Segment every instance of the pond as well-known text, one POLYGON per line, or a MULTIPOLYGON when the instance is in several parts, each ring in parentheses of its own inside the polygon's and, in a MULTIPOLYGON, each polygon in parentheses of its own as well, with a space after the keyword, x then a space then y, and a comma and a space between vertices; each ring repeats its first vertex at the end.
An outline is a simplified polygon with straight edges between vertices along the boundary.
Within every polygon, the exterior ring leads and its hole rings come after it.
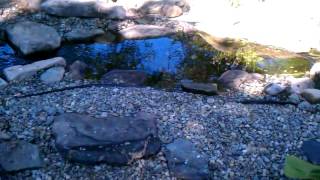
MULTIPOLYGON (((80 44, 65 44, 51 57, 58 56, 64 57, 69 65, 76 60, 82 61, 89 65, 89 70, 86 74, 87 78, 99 79, 104 74, 113 69, 132 69, 143 70, 157 79, 160 76, 165 76, 175 80, 186 78, 201 81, 207 81, 211 75, 215 74, 217 68, 210 61, 215 55, 214 49, 210 50, 195 44, 190 43, 183 38, 173 37, 163 37, 159 38, 138 40, 127 40, 116 43, 102 43, 80 44)), ((0 48, 0 71, 7 67, 15 65, 22 65, 30 63, 38 59, 25 59, 18 56, 8 44, 2 44, 0 48)))
MULTIPOLYGON (((98 79, 104 74, 114 69, 138 70, 142 70, 146 72, 150 75, 152 83, 163 81, 177 81, 183 79, 189 79, 200 82, 212 82, 216 80, 219 75, 229 69, 242 69, 246 68, 250 71, 257 71, 264 72, 258 68, 265 66, 273 70, 278 69, 283 66, 280 70, 293 68, 295 72, 297 68, 302 69, 303 73, 309 68, 309 64, 301 60, 297 63, 288 63, 292 61, 281 60, 282 64, 278 65, 274 68, 267 58, 265 61, 254 61, 252 57, 256 57, 247 51, 244 53, 231 53, 219 51, 200 37, 196 35, 176 35, 178 36, 163 37, 151 39, 135 40, 126 40, 115 43, 105 42, 85 44, 63 44, 61 48, 49 57, 61 56, 65 58, 69 65, 76 60, 85 62, 90 67, 86 74, 86 78, 98 79), (258 63, 252 67, 251 62, 258 63), (249 59, 250 63, 246 60, 249 59), (284 65, 282 62, 286 62, 284 65)), ((7 67, 15 65, 21 65, 29 63, 37 59, 25 59, 18 56, 8 44, 0 44, 0 71, 7 67)), ((271 73, 279 73, 277 71, 271 73)))

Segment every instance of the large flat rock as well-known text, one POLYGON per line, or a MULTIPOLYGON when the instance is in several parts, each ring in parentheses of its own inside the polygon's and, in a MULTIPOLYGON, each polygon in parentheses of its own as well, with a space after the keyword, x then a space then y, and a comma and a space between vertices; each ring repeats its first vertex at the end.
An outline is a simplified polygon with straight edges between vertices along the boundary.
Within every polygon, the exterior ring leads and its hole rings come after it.
POLYGON ((55 29, 46 25, 28 21, 24 22, 20 22, 6 29, 6 32, 9 40, 23 55, 28 56, 26 55, 31 55, 42 52, 47 52, 52 51, 60 47, 61 42, 61 38, 55 29))
POLYGON ((10 172, 22 170, 26 169, 30 169, 39 168, 43 166, 43 161, 40 155, 39 149, 36 145, 30 144, 26 142, 20 141, 16 141, 12 142, 4 142, 0 143, 0 173, 3 172, 10 172))
POLYGON ((48 0, 41 4, 41 6, 42 10, 49 14, 58 16, 67 17, 103 17, 111 19, 125 19, 127 15, 127 13, 126 9, 121 6, 117 6, 107 3, 107 1, 87 0, 48 0))
POLYGON ((169 169, 172 175, 178 179, 192 180, 209 179, 208 175, 209 171, 208 166, 208 157, 198 152, 196 148, 190 141, 183 139, 178 139, 174 141, 174 142, 167 145, 165 153, 168 164, 169 169))
POLYGON ((84 115, 71 113, 67 113, 56 117, 54 122, 53 129, 56 139, 56 147, 66 159, 77 162, 88 164, 100 163, 104 162, 116 165, 125 165, 129 164, 136 159, 145 157, 157 153, 161 147, 160 142, 157 137, 157 127, 155 117, 152 115, 144 113, 140 113, 134 117, 111 117, 97 119, 84 115))
POLYGON ((119 33, 123 39, 139 39, 152 38, 166 36, 170 35, 174 33, 174 30, 172 30, 168 28, 160 26, 152 25, 136 25, 120 30, 119 33))
POLYGON ((45 60, 39 61, 26 65, 20 65, 9 67, 4 69, 4 75, 5 75, 7 80, 12 81, 17 81, 25 79, 30 77, 34 75, 39 71, 52 67, 57 66, 66 66, 66 62, 64 58, 60 57, 55 57, 57 58, 53 58, 45 60))

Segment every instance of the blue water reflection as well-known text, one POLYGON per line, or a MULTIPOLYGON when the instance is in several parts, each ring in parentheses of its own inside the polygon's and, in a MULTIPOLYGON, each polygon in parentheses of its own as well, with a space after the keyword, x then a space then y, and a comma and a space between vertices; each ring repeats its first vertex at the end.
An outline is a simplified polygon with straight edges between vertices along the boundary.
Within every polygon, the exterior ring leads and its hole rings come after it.
POLYGON ((157 72, 176 73, 180 63, 184 60, 185 56, 184 48, 182 42, 169 38, 165 37, 163 38, 140 40, 129 40, 118 43, 112 43, 108 44, 104 43, 65 45, 59 50, 58 55, 63 57, 70 63, 77 60, 83 61, 90 65, 92 68, 96 68, 97 71, 107 71, 113 69, 136 69, 143 70, 151 74, 157 72))

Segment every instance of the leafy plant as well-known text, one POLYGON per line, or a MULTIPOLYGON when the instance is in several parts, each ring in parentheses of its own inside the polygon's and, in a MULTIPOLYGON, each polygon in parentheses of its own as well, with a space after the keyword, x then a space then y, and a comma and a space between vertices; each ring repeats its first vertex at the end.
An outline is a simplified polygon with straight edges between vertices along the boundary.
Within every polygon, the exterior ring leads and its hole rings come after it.
POLYGON ((319 180, 320 178, 320 166, 314 165, 310 163, 300 159, 294 156, 287 156, 286 158, 284 172, 286 176, 290 178, 305 179, 319 180))

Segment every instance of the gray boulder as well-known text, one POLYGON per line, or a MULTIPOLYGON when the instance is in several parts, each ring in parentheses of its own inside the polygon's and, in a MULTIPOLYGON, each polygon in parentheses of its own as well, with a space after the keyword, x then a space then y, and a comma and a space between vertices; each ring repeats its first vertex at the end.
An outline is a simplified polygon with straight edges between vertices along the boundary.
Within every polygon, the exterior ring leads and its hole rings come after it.
POLYGON ((21 1, 21 2, 24 9, 32 12, 39 11, 40 9, 40 7, 41 3, 45 0, 25 0, 21 1))
POLYGON ((276 96, 274 95, 279 95, 281 93, 285 91, 286 87, 280 84, 274 83, 270 83, 272 84, 268 84, 264 89, 264 92, 269 95, 276 96))
POLYGON ((64 58, 60 57, 55 57, 57 58, 53 58, 45 60, 35 62, 31 64, 25 65, 20 65, 9 67, 4 69, 4 75, 5 75, 7 80, 10 81, 17 81, 25 79, 30 77, 34 75, 39 71, 52 67, 57 66, 66 66, 66 62, 64 58))
POLYGON ((0 143, 0 172, 4 173, 9 172, 17 171, 26 169, 30 169, 39 168, 43 166, 43 161, 40 155, 39 149, 36 145, 30 144, 26 142, 20 141, 17 141, 13 142, 4 142, 0 143))
POLYGON ((61 41, 61 39, 59 35, 55 29, 46 25, 28 21, 24 21, 26 22, 20 22, 6 29, 6 31, 9 41, 24 55, 31 55, 36 53, 53 51, 54 50, 60 47, 61 41))
POLYGON ((140 113, 134 117, 115 117, 111 116, 106 118, 97 119, 84 115, 71 113, 67 113, 56 117, 52 128, 56 138, 56 146, 59 151, 66 159, 77 162, 87 164, 92 164, 105 162, 114 165, 127 165, 137 159, 150 156, 156 154, 160 149, 161 145, 160 141, 157 137, 157 131, 156 118, 152 115, 144 113, 140 113))
POLYGON ((180 16, 183 14, 183 10, 178 6, 174 5, 164 5, 161 10, 161 15, 162 15, 166 17, 172 18, 180 16))
POLYGON ((84 29, 76 29, 69 32, 64 35, 64 40, 70 42, 87 42, 94 41, 94 39, 100 36, 102 36, 106 33, 101 29, 94 29, 90 30, 84 29))
POLYGON ((175 17, 179 16, 183 14, 183 12, 189 11, 190 8, 188 3, 184 0, 172 0, 156 1, 152 0, 154 1, 148 1, 142 5, 139 9, 140 12, 145 15, 161 15, 167 17, 175 17))
POLYGON ((221 75, 218 80, 223 86, 227 88, 238 89, 240 85, 246 81, 251 78, 251 75, 245 71, 239 70, 228 70, 221 75))
POLYGON ((144 85, 147 79, 147 75, 144 71, 134 70, 113 70, 105 74, 101 79, 101 81, 105 84, 123 85, 134 86, 140 86, 144 85))
POLYGON ((171 174, 172 175, 178 179, 193 180, 204 179, 208 179, 208 175, 209 171, 208 166, 208 157, 205 155, 199 153, 196 148, 190 141, 182 139, 178 139, 173 142, 174 143, 169 144, 166 146, 165 155, 168 162, 168 166, 171 174))
POLYGON ((48 84, 57 82, 61 81, 64 75, 65 71, 64 67, 53 67, 47 70, 43 73, 41 74, 40 79, 43 83, 48 84))
POLYGON ((304 98, 309 102, 312 104, 316 104, 320 103, 320 90, 316 89, 304 89, 301 94, 303 98, 304 98))
POLYGON ((152 38, 156 37, 167 36, 174 33, 174 30, 172 30, 168 28, 160 26, 152 25, 136 25, 120 30, 119 33, 123 39, 139 39, 152 38))
POLYGON ((116 6, 108 4, 107 1, 87 0, 48 0, 41 4, 41 6, 42 10, 49 14, 57 16, 68 17, 103 17, 111 19, 124 19, 127 17, 126 10, 121 6, 116 6))
POLYGON ((218 94, 218 88, 217 84, 213 83, 199 83, 184 81, 182 81, 181 84, 181 86, 184 91, 193 93, 197 94, 214 95, 218 94))
POLYGON ((1 78, 0 79, 0 88, 3 88, 7 86, 8 84, 6 81, 1 78))

